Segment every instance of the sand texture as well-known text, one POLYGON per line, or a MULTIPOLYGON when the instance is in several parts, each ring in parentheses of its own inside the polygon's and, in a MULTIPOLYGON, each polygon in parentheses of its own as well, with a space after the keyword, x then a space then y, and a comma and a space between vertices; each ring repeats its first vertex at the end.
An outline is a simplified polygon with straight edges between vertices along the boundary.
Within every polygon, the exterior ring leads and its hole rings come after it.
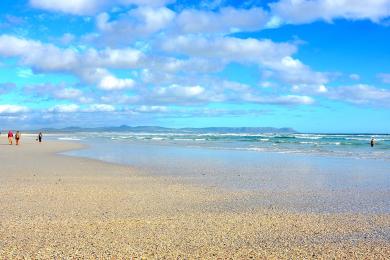
POLYGON ((20 146, 8 146, 2 136, 0 150, 0 259, 59 259, 63 258, 112 259, 318 259, 390 259, 390 215, 386 214, 293 212, 288 210, 256 207, 237 207, 251 194, 232 192, 180 183, 167 177, 152 177, 129 167, 110 164, 92 160, 55 155, 59 151, 81 148, 79 144, 62 142, 46 142, 39 144, 28 138, 23 138, 20 146))

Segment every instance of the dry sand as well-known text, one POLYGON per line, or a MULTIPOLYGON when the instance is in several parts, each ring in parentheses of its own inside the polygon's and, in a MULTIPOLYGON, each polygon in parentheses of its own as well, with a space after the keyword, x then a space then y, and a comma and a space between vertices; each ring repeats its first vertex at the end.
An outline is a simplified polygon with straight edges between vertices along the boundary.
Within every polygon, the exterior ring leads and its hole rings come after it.
POLYGON ((0 147, 0 259, 88 258, 137 259, 165 258, 194 259, 217 258, 250 259, 316 259, 320 258, 369 259, 390 259, 390 216, 386 214, 318 213, 293 212, 279 209, 249 208, 237 208, 237 202, 246 198, 247 194, 181 184, 166 177, 152 177, 125 166, 114 165, 92 160, 55 155, 61 151, 80 148, 79 144, 60 142, 35 143, 31 138, 23 138, 21 146, 8 146, 2 136, 0 147))

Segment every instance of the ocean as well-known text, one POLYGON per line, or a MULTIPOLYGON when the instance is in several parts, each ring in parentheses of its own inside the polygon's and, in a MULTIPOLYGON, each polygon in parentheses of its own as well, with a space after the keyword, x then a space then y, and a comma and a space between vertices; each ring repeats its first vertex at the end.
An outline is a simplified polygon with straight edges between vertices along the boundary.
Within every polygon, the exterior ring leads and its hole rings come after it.
POLYGON ((74 140, 87 141, 93 139, 110 140, 114 143, 126 143, 137 142, 153 144, 181 146, 197 148, 232 150, 239 150, 261 152, 292 153, 299 154, 310 154, 337 157, 348 157, 362 159, 377 159, 390 160, 390 134, 375 135, 367 134, 282 134, 230 133, 142 133, 120 132, 90 132, 88 133, 77 133, 61 134, 57 139, 64 140, 74 140), (370 147, 370 141, 373 136, 376 140, 376 144, 374 148, 370 147))
POLYGON ((325 212, 390 212, 390 135, 373 135, 377 141, 376 147, 370 147, 371 135, 329 134, 260 134, 174 133, 89 132, 87 132, 89 133, 66 133, 50 136, 51 139, 79 142, 86 145, 84 149, 65 152, 64 155, 95 159, 107 162, 127 165, 139 173, 189 184, 238 192, 260 193, 261 198, 254 196, 252 200, 239 201, 240 205, 274 207, 275 205, 294 210, 305 210, 325 212))

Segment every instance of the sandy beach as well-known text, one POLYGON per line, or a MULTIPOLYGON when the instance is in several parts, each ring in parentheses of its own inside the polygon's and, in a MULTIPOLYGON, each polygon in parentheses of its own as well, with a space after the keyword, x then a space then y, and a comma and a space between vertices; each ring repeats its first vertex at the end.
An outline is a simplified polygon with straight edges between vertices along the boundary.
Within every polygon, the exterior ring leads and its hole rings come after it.
MULTIPOLYGON (((24 258, 39 259, 77 258, 144 259, 214 259, 219 258, 250 259, 388 259, 390 255, 390 215, 385 213, 322 213, 293 211, 281 208, 238 206, 254 196, 249 192, 235 192, 185 183, 163 176, 150 176, 134 168, 87 159, 62 156, 59 152, 81 148, 77 143, 51 141, 39 144, 29 137, 23 137, 21 146, 8 146, 6 139, 2 135, 0 149, 0 259, 20 259, 24 258)), ((261 192, 255 195, 261 200, 261 192)))

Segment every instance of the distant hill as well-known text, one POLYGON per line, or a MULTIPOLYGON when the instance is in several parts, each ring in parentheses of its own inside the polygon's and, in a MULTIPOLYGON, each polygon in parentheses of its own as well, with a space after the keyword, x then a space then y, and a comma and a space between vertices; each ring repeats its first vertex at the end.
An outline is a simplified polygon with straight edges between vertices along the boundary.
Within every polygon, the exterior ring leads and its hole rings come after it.
POLYGON ((244 133, 296 133, 298 132, 291 128, 284 128, 262 127, 216 127, 194 128, 170 128, 155 126, 132 126, 123 125, 116 127, 102 127, 92 128, 70 127, 63 128, 59 129, 51 128, 45 128, 36 130, 35 132, 41 131, 46 132, 58 133, 71 132, 137 132, 160 133, 173 133, 171 132, 180 133, 244 133))

